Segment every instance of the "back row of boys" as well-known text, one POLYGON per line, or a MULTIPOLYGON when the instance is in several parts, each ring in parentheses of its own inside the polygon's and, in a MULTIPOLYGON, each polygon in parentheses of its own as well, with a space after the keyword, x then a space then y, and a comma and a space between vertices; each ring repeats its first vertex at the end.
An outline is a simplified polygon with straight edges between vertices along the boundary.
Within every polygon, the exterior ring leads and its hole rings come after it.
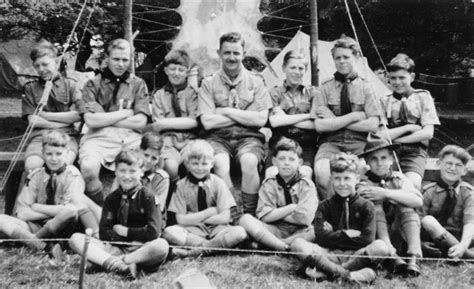
MULTIPOLYGON (((169 206, 180 226, 169 226, 163 234, 171 244, 211 247, 232 247, 244 240, 247 235, 271 248, 307 252, 309 257, 303 261, 310 268, 317 267, 323 276, 343 276, 358 280, 371 279, 372 274, 368 269, 358 275, 349 272, 369 266, 359 259, 336 260, 321 257, 319 246, 308 242, 313 241, 330 249, 357 250, 372 256, 397 254, 388 232, 399 233, 407 244, 408 264, 399 258, 392 258, 392 269, 414 275, 420 274, 416 259, 422 256, 420 240, 420 220, 414 209, 424 202, 420 192, 428 142, 438 121, 433 101, 428 91, 412 90, 414 62, 405 55, 398 55, 388 66, 390 84, 394 90, 393 94, 376 99, 366 81, 355 72, 355 64, 360 51, 356 42, 348 37, 337 40, 332 51, 337 70, 333 79, 322 84, 319 90, 301 86, 301 80, 308 64, 303 56, 292 51, 285 56, 283 69, 287 76, 283 86, 267 92, 261 79, 242 67, 244 41, 238 33, 229 33, 221 36, 219 53, 223 68, 212 76, 203 80, 199 94, 186 81, 189 59, 184 51, 172 51, 165 59, 165 72, 170 82, 153 96, 152 109, 153 122, 148 128, 161 134, 160 145, 142 147, 146 162, 154 161, 157 165, 160 152, 172 184, 176 182, 182 149, 188 174, 179 184, 169 206), (240 163, 242 174, 241 196, 245 213, 256 214, 263 223, 247 214, 239 219, 240 229, 219 226, 238 218, 229 210, 236 205, 231 193, 218 193, 234 191, 229 173, 231 156, 240 163), (265 158, 265 136, 258 130, 268 123, 274 130, 269 146, 277 169, 267 169, 267 177, 260 188, 259 169, 265 158), (364 148, 370 170, 356 191, 357 159, 339 152, 347 152, 362 155, 364 148), (387 121, 388 129, 384 131, 395 143, 391 146, 383 138, 371 140, 366 146, 367 133, 378 130, 379 118, 387 121), (315 233, 308 227, 313 219, 318 201, 315 188, 311 181, 311 165, 315 154, 315 177, 320 198, 325 200, 319 207, 315 221, 315 233), (393 163, 392 149, 396 150, 403 174, 390 170, 393 163), (206 139, 212 147, 197 140, 192 147, 188 142, 198 136, 206 139), (303 155, 298 144, 285 138, 278 142, 282 136, 297 140, 303 148, 303 155), (222 180, 210 174, 211 166, 222 180), (320 146, 316 153, 317 131, 320 146), (206 151, 214 154, 213 158, 206 157, 206 151), (301 157, 307 166, 299 166, 301 157), (387 221, 394 224, 387 229, 387 221), (380 241, 375 241, 375 230, 380 241), (385 112, 381 117, 380 106, 385 112)), ((52 79, 56 60, 48 51, 48 44, 41 44, 31 55, 41 81, 27 85, 23 112, 30 122, 35 119, 38 128, 70 128, 82 115, 90 130, 81 140, 79 156, 87 197, 78 202, 85 208, 79 218, 89 228, 93 217, 99 220, 100 210, 90 199, 102 205, 102 184, 98 178, 101 165, 111 169, 120 164, 119 152, 125 148, 138 147, 142 136, 135 131, 145 128, 149 114, 146 86, 141 79, 128 74, 130 49, 126 40, 115 40, 108 46, 108 65, 104 72, 87 83, 80 96, 72 80, 56 76, 53 80, 53 91, 45 110, 36 117, 32 114, 43 89, 41 80, 52 79)), ((425 213, 433 218, 425 217, 422 222, 429 236, 452 257, 465 257, 473 252, 469 250, 474 234, 472 187, 465 183, 459 183, 470 155, 458 148, 448 147, 442 153, 441 180, 425 189, 425 213), (454 229, 459 241, 442 226, 454 229)), ((137 194, 136 188, 131 194, 122 194, 133 181, 133 177, 119 179, 120 170, 116 170, 118 188, 113 207, 103 206, 100 235, 102 239, 102 223, 106 218, 111 231, 123 240, 129 240, 150 241, 127 226, 132 217, 129 211, 137 194)), ((29 182, 39 173, 50 175, 50 180, 61 173, 49 168, 34 170, 46 160, 44 141, 41 136, 33 139, 26 152, 26 168, 32 171, 29 182)), ((137 263, 138 257, 126 257, 104 264, 105 256, 99 264, 109 268, 137 263)), ((167 173, 152 170, 153 175, 145 173, 144 183, 160 183, 167 173)), ((66 155, 70 164, 75 158, 78 145, 70 140, 66 155)), ((176 251, 173 255, 191 255, 201 251, 176 251)), ((166 198, 162 197, 155 202, 165 208, 166 198)), ((28 200, 31 209, 36 201, 31 196, 28 200)), ((426 243, 426 249, 437 250, 433 244, 426 243)), ((124 162, 132 167, 134 160, 124 162)), ((22 203, 23 191, 17 203, 22 203)), ((78 241, 78 235, 70 239, 78 241)), ((107 200, 112 202, 113 193, 107 200)))

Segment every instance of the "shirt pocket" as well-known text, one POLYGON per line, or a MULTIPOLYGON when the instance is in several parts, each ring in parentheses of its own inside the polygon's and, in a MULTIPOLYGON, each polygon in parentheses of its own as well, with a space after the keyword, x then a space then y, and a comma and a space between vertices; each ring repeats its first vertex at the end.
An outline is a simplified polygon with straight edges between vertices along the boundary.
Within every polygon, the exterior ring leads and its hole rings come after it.
POLYGON ((335 94, 331 94, 328 99, 328 108, 337 116, 341 115, 340 100, 340 96, 335 94))
POLYGON ((239 108, 243 110, 247 109, 253 103, 255 99, 255 89, 253 86, 249 86, 249 87, 242 89, 240 89, 238 93, 240 102, 239 103, 239 108))

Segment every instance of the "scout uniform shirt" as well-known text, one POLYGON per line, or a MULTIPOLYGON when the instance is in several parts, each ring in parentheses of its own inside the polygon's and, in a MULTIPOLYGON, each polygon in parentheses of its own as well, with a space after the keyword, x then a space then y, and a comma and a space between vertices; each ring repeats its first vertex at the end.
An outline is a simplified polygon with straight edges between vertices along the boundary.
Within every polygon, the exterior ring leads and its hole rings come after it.
MULTIPOLYGON (((153 97, 152 104, 152 121, 156 122, 162 119, 166 118, 187 117, 196 119, 198 111, 198 95, 196 91, 192 86, 188 85, 185 88, 174 93, 173 89, 168 82, 164 87, 156 92, 153 97)), ((160 134, 166 138, 171 138, 170 141, 175 148, 177 143, 181 148, 186 141, 196 138, 196 130, 187 130, 189 131, 179 130, 174 131, 162 131, 160 134)))
MULTIPOLYGON (((302 177, 290 187, 290 194, 292 203, 297 204, 296 209, 288 216, 292 216, 298 223, 299 227, 306 227, 310 225, 314 219, 315 213, 318 205, 318 201, 315 186, 309 178, 302 177)), ((284 188, 279 184, 275 176, 273 176, 264 180, 259 190, 259 198, 256 212, 256 216, 260 219, 275 209, 288 205, 285 198, 284 188)))
MULTIPOLYGON (((183 214, 199 212, 198 207, 198 184, 193 183, 186 177, 178 181, 176 191, 173 195, 168 210, 177 214, 183 214)), ((211 174, 203 183, 206 194, 206 199, 207 207, 216 207, 219 213, 236 205, 234 198, 223 180, 214 174, 211 174)))
MULTIPOLYGON (((76 82, 74 79, 67 77, 56 75, 52 82, 52 89, 47 102, 43 109, 46 112, 67 112, 81 109, 81 94, 76 82)), ((32 81, 25 84, 24 93, 22 100, 22 118, 26 121, 28 116, 33 114, 41 99, 45 86, 45 81, 38 79, 39 80, 32 81)), ((62 128, 63 131, 71 135, 77 135, 77 131, 72 124, 66 128, 62 128)), ((42 134, 43 129, 39 128, 35 128, 32 134, 32 137, 42 134)))
POLYGON ((330 198, 323 201, 319 206, 316 213, 316 217, 314 222, 315 238, 315 242, 321 246, 329 249, 352 250, 358 250, 368 245, 374 241, 376 232, 375 208, 372 202, 361 197, 357 193, 350 197, 343 198, 336 194, 330 198), (351 238, 342 230, 346 229, 355 229, 361 232, 360 236, 351 238), (332 230, 326 230, 324 224, 326 221, 332 226, 332 230))
MULTIPOLYGON (((273 106, 267 90, 261 78, 255 74, 243 68, 234 81, 231 81, 222 69, 217 72, 213 75, 204 79, 202 82, 199 94, 199 115, 208 114, 214 114, 216 109, 222 107, 229 107, 247 111, 254 111, 258 112, 271 109, 273 106)), ((248 137, 255 137, 259 138, 263 141, 265 140, 264 135, 260 133, 256 127, 245 127, 239 124, 229 127, 212 130, 208 135, 215 135, 227 139, 238 139, 248 137)))
MULTIPOLYGON (((47 172, 44 166, 33 171, 28 175, 26 184, 20 193, 16 201, 15 211, 17 215, 21 215, 22 211, 36 203, 41 204, 47 204, 47 187, 51 177, 47 172)), ((74 166, 68 165, 63 172, 57 174, 54 186, 55 186, 54 195, 54 204, 59 205, 63 205, 69 203, 71 198, 74 194, 84 194, 85 183, 78 169, 74 166)))
MULTIPOLYGON (((463 227, 465 224, 474 223, 474 188, 469 183, 461 181, 459 185, 454 189, 456 200, 453 211, 447 220, 446 224, 441 224, 449 231, 453 233, 453 231, 455 236, 462 232, 463 227)), ((440 186, 435 182, 426 185, 423 189, 423 216, 431 215, 440 221, 442 218, 443 205, 447 199, 448 191, 440 186)))
MULTIPOLYGON (((273 105, 273 114, 279 109, 283 110, 287 115, 310 113, 314 97, 315 98, 321 97, 319 91, 315 88, 311 86, 306 87, 302 85, 299 86, 297 92, 292 95, 285 80, 282 86, 272 88, 269 92, 273 105)), ((297 141, 301 146, 307 144, 312 145, 317 141, 317 132, 314 130, 309 130, 297 128, 293 126, 282 127, 272 128, 273 134, 271 142, 276 142, 283 136, 297 141)))
MULTIPOLYGON (((368 81, 359 76, 347 84, 348 95, 351 105, 352 111, 362 111, 366 113, 367 118, 376 116, 376 118, 380 116, 376 103, 376 99, 368 81)), ((343 83, 332 77, 332 78, 322 83, 320 89, 322 96, 314 98, 311 113, 311 117, 316 120, 316 109, 321 106, 329 108, 335 116, 341 116, 341 91, 343 83)), ((321 136, 322 142, 330 141, 331 142, 344 143, 346 139, 351 139, 355 138, 362 141, 366 142, 367 133, 358 132, 343 128, 337 131, 325 133, 321 136)))
MULTIPOLYGON (((441 125, 438 117, 433 99, 429 91, 421 89, 415 89, 408 97, 399 99, 395 98, 393 93, 391 94, 382 96, 380 100, 387 123, 387 127, 392 128, 399 127, 408 124, 414 124, 422 126, 431 125, 441 125), (401 113, 402 103, 405 102, 406 114, 404 117, 401 113)), ((426 141, 422 144, 427 147, 428 145, 428 141, 426 141)))
POLYGON ((162 218, 157 198, 144 187, 140 186, 129 193, 123 191, 120 187, 109 195, 105 200, 99 227, 99 231, 100 239, 106 241, 133 241, 146 242, 151 241, 159 237, 161 233, 162 223, 162 218), (127 237, 123 237, 115 233, 113 226, 117 224, 123 225, 128 228, 128 233, 127 237))

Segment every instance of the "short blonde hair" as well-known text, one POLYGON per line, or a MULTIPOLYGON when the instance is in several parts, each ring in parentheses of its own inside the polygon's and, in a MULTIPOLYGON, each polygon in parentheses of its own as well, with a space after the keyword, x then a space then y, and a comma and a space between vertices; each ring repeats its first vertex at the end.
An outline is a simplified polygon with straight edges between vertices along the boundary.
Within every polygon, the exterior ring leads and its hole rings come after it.
POLYGON ((467 165, 468 163, 472 158, 468 151, 458 146, 454 145, 447 145, 439 152, 438 157, 441 162, 446 156, 451 155, 456 158, 460 160, 464 165, 467 165))
POLYGON ((347 153, 337 153, 330 161, 330 169, 331 173, 335 172, 336 173, 340 173, 348 171, 357 174, 359 174, 359 160, 357 156, 353 154, 347 153))
POLYGON ((121 50, 125 50, 129 49, 130 51, 130 44, 127 40, 119 38, 119 39, 112 40, 108 45, 106 50, 106 54, 109 56, 113 49, 121 50))
POLYGON ((210 144, 206 141, 204 140, 198 139, 192 141, 183 149, 182 154, 182 159, 184 162, 188 162, 193 159, 210 159, 214 160, 214 150, 210 144))
POLYGON ((66 133, 61 130, 54 129, 50 129, 45 131, 44 131, 42 135, 42 145, 43 147, 47 145, 57 147, 66 147, 70 140, 70 137, 66 133))
POLYGON ((334 45, 331 51, 332 56, 334 57, 335 50, 338 48, 342 48, 351 49, 354 56, 358 57, 361 56, 361 49, 359 45, 356 41, 356 40, 350 37, 346 36, 342 36, 342 37, 336 40, 334 45))

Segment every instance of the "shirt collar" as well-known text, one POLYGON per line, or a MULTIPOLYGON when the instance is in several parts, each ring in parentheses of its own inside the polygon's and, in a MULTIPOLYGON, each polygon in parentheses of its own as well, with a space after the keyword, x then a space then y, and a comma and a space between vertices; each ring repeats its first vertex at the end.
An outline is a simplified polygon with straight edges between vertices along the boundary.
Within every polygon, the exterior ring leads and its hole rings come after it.
MULTIPOLYGON (((291 87, 287 82, 287 80, 284 80, 282 87, 284 91, 284 92, 288 92, 291 88, 291 87)), ((301 94, 304 94, 305 90, 305 86, 302 84, 298 85, 298 86, 297 90, 301 92, 301 94)))

